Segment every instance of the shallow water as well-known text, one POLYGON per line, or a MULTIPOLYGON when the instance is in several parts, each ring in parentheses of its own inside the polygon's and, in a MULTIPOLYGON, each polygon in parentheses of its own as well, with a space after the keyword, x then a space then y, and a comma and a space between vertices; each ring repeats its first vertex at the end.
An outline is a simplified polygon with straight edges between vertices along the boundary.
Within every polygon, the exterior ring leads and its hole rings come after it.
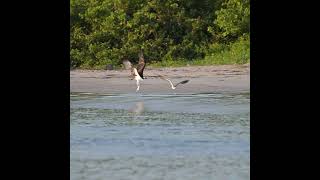
POLYGON ((71 93, 71 100, 70 143, 71 149, 70 159, 71 179, 144 179, 148 180, 157 179, 237 179, 250 179, 250 97, 249 93, 235 94, 138 94, 105 94, 71 93))

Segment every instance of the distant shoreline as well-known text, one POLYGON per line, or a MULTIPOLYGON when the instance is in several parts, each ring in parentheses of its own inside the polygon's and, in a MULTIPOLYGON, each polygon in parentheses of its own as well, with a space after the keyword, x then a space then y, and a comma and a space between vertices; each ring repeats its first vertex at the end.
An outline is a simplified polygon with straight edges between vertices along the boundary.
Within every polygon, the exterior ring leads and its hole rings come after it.
MULTIPOLYGON (((151 68, 147 66, 143 75, 147 78, 141 84, 140 93, 161 93, 165 94, 178 93, 212 93, 231 92, 235 93, 248 92, 250 91, 250 64, 243 65, 225 65, 203 66, 171 67, 173 68, 151 68), (168 82, 155 77, 158 75, 166 75, 175 83, 189 78, 190 82, 177 88, 176 90, 172 90, 169 86, 168 82)), ((105 93, 135 93, 136 86, 135 81, 129 79, 130 70, 87 70, 77 69, 75 70, 70 70, 70 88, 71 92, 105 93)))

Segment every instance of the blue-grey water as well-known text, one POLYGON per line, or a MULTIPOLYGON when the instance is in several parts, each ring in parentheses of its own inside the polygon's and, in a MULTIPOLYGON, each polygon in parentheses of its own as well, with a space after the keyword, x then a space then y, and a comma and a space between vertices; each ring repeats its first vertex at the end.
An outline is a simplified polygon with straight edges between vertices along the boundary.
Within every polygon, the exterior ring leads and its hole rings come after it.
POLYGON ((230 93, 184 94, 105 94, 71 93, 71 118, 70 125, 71 129, 70 140, 71 151, 70 158, 71 180, 87 179, 122 180, 128 179, 145 180, 203 180, 216 179, 235 180, 250 179, 250 97, 249 93, 234 94, 230 93))

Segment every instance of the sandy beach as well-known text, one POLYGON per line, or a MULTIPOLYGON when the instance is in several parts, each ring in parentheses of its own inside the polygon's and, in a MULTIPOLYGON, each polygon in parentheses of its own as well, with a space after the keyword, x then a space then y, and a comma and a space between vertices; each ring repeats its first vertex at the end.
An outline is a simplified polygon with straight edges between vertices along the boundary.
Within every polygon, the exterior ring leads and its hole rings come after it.
MULTIPOLYGON (((233 93, 250 92, 250 64, 244 65, 228 65, 206 66, 196 66, 173 68, 149 68, 147 65, 144 71, 145 79, 142 81, 139 93, 159 93, 163 94, 174 93, 218 93, 229 92, 233 93), (157 75, 165 75, 171 79, 175 83, 188 79, 190 81, 186 84, 178 86, 175 90, 171 89, 168 82, 157 77, 157 75)), ((70 84, 71 92, 105 93, 135 93, 136 87, 136 80, 130 80, 130 70, 126 70, 70 70, 70 84)))

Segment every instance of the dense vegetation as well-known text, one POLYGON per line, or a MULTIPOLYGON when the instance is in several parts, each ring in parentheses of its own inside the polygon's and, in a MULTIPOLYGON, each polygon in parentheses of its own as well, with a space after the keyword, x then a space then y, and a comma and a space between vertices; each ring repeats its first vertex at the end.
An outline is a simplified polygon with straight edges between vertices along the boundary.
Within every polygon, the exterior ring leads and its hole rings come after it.
POLYGON ((71 0, 70 5, 71 16, 70 23, 70 51, 71 67, 76 68, 98 68, 110 64, 117 66, 121 64, 123 59, 127 59, 133 62, 137 62, 139 49, 143 48, 146 60, 156 66, 168 66, 192 64, 202 65, 211 64, 241 64, 249 62, 250 58, 250 0, 71 0))

